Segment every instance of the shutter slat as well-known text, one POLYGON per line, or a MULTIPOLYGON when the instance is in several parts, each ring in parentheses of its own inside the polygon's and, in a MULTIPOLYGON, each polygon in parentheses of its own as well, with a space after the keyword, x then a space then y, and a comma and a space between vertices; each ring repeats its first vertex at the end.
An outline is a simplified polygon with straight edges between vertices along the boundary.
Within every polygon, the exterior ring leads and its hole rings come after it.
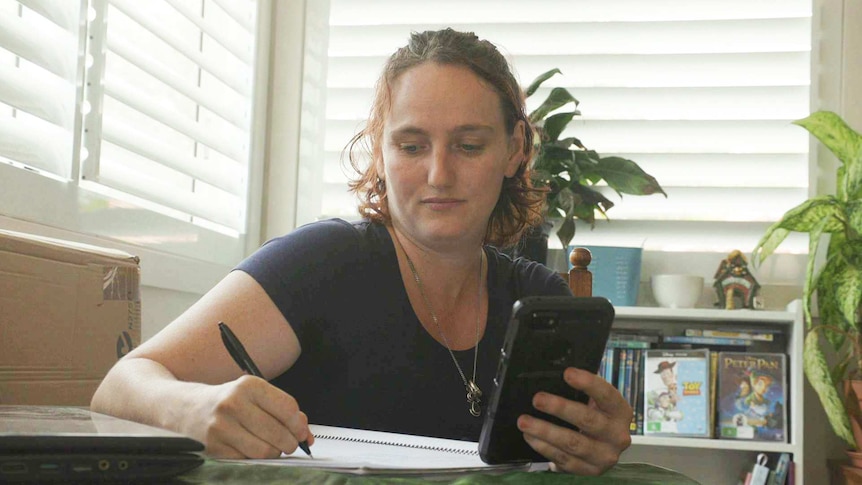
POLYGON ((77 37, 77 33, 79 26, 80 6, 77 2, 66 0, 18 0, 18 2, 49 20, 65 30, 73 34, 77 37))
POLYGON ((110 0, 111 4, 133 20, 137 22, 164 42, 196 64, 233 89, 238 93, 244 96, 250 96, 250 85, 249 78, 251 72, 247 69, 240 72, 235 72, 226 68, 215 60, 206 57, 200 51, 189 49, 169 30, 161 23, 155 19, 138 3, 130 0, 110 0))
POLYGON ((241 129, 245 129, 249 122, 247 110, 247 106, 218 97, 202 89, 191 79, 185 78, 173 72, 169 68, 150 56, 146 52, 139 50, 120 36, 108 37, 108 46, 111 51, 124 59, 197 103, 205 107, 241 129))
MULTIPOLYGON (((173 8, 191 22, 195 24, 198 28, 247 65, 251 65, 252 59, 252 54, 250 50, 242 48, 239 44, 230 40, 221 29, 223 26, 218 25, 206 18, 202 17, 197 13, 193 11, 185 1, 175 0, 166 0, 173 8)), ((252 45, 248 41, 244 45, 252 45)))
POLYGON ((804 40, 811 30, 810 18, 788 18, 784 19, 736 19, 726 20, 631 22, 549 22, 520 24, 515 30, 511 24, 474 24, 454 23, 395 25, 376 26, 373 30, 363 26, 334 26, 330 32, 329 55, 335 57, 389 56, 394 46, 404 43, 406 31, 437 30, 448 27, 476 33, 479 37, 491 40, 507 55, 519 57, 533 55, 660 54, 707 54, 724 53, 808 51, 811 45, 804 40))
POLYGON ((195 216, 232 228, 240 227, 241 221, 241 215, 238 209, 242 206, 237 199, 230 197, 207 197, 194 192, 177 190, 175 187, 168 185, 144 172, 131 171, 124 167, 122 163, 112 163, 108 160, 103 160, 99 175, 95 181, 134 196, 195 216))
POLYGON ((6 15, 0 15, 0 46, 9 51, 35 64, 69 82, 74 82, 76 74, 77 60, 77 36, 59 28, 49 29, 41 28, 34 23, 21 17, 6 15))
POLYGON ((121 121, 108 119, 103 126, 103 139, 118 146, 187 175, 196 178, 237 196, 243 196, 245 188, 243 182, 244 177, 242 167, 239 163, 226 163, 215 160, 206 160, 179 153, 170 146, 133 128, 126 125, 121 121))
POLYGON ((144 93, 125 82, 118 80, 106 79, 104 87, 105 94, 143 114, 166 125, 183 134, 220 152, 226 156, 239 162, 246 159, 247 154, 242 140, 233 137, 226 133, 215 133, 144 93))
POLYGON ((347 25, 361 25, 375 28, 382 25, 415 25, 407 23, 419 18, 423 23, 507 23, 517 25, 549 22, 549 11, 554 22, 588 22, 680 21, 719 19, 757 19, 811 17, 811 0, 754 1, 748 0, 724 0, 719 2, 680 0, 645 1, 641 0, 616 0, 612 2, 597 2, 593 0, 531 0, 528 5, 521 0, 481 0, 475 1, 453 0, 420 1, 388 0, 360 1, 354 0, 332 0, 330 10, 330 24, 334 26, 347 25))
POLYGON ((72 155, 70 133, 54 125, 33 119, 29 120, 19 117, 13 118, 6 116, 0 116, 0 156, 42 170, 64 177, 69 177, 68 161, 72 155))
POLYGON ((65 82, 54 76, 46 74, 42 76, 24 73, 22 69, 0 63, 0 101, 51 123, 70 130, 74 107, 74 101, 75 93, 72 85, 65 82))

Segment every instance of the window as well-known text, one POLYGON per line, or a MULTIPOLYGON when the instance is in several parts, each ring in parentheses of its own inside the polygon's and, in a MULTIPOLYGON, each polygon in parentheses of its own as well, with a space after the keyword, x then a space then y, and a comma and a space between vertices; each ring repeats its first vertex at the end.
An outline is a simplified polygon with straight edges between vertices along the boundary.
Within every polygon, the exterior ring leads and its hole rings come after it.
POLYGON ((260 191, 263 96, 265 83, 269 2, 251 0, 165 0, 142 2, 126 0, 55 1, 20 0, 0 2, 0 203, 4 215, 80 233, 100 236, 229 267, 257 245, 258 204, 252 200, 260 191))
MULTIPOLYGON (((579 100, 582 116, 570 125, 571 134, 603 155, 617 154, 632 159, 660 181, 669 198, 607 195, 618 204, 608 212, 610 221, 598 220, 594 231, 580 222, 574 245, 643 245, 649 253, 702 254, 702 266, 695 271, 709 274, 733 248, 749 253, 771 222, 809 196, 809 140, 806 131, 789 123, 808 114, 811 86, 812 0, 695 2, 680 0, 616 0, 607 2, 542 0, 526 3, 514 0, 442 0, 435 2, 392 0, 330 0, 325 92, 326 119, 323 136, 305 138, 300 162, 309 172, 324 159, 317 183, 300 185, 300 200, 312 200, 311 191, 323 190, 316 204, 300 205, 299 220, 305 222, 322 217, 357 218, 354 197, 346 191, 345 176, 340 157, 342 148, 368 114, 373 85, 388 55, 406 42, 409 32, 447 27, 474 32, 498 45, 510 60, 524 86, 540 73, 558 66, 564 74, 546 83, 546 90, 555 85, 566 86, 579 100)), ((790 239, 779 249, 793 253, 807 253, 806 239, 790 239)), ((801 259, 793 272, 805 267, 801 259)))

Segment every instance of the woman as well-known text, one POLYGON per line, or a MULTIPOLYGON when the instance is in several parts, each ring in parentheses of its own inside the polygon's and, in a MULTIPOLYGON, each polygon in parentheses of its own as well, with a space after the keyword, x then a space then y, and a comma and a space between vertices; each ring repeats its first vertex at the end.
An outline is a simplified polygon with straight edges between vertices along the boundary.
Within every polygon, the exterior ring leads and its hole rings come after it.
MULTIPOLYGON (((122 359, 107 376, 93 398, 92 409, 180 431, 204 442, 210 455, 222 457, 272 457, 295 451, 298 441, 312 441, 306 413, 317 423, 478 441, 484 402, 481 391, 489 392, 511 306, 520 297, 537 294, 570 294, 565 281, 542 265, 507 258, 492 247, 514 243, 528 226, 538 221, 542 195, 530 187, 527 167, 533 147, 521 92, 502 55, 489 42, 449 29, 412 35, 409 44, 391 56, 377 86, 374 105, 366 128, 351 141, 350 157, 361 176, 350 186, 363 200, 359 211, 366 219, 356 223, 334 220, 312 223, 264 245, 168 327, 122 359), (219 341, 217 321, 228 322, 269 381, 243 375, 219 341), (362 167, 360 152, 366 145, 371 160, 362 167)), ((591 396, 590 407, 540 392, 533 400, 536 408, 579 426, 580 433, 524 415, 517 422, 529 444, 562 471, 597 475, 613 465, 630 442, 628 427, 633 411, 609 383, 591 374, 568 368, 565 382, 591 396)))

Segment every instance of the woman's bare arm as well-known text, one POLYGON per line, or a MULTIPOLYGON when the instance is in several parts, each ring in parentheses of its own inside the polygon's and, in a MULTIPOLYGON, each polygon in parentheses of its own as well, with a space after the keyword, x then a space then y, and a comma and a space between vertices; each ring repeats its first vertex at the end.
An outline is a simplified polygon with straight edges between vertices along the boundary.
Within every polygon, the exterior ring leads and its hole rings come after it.
POLYGON ((94 395, 91 405, 93 410, 178 431, 204 442, 210 454, 227 457, 276 456, 281 452, 292 452, 298 440, 309 439, 306 417, 292 397, 259 378, 244 376, 223 345, 217 324, 221 320, 230 326, 268 380, 288 369, 300 355, 300 345, 291 327, 266 293, 253 278, 241 271, 234 271, 167 327, 119 361, 109 372, 94 395))

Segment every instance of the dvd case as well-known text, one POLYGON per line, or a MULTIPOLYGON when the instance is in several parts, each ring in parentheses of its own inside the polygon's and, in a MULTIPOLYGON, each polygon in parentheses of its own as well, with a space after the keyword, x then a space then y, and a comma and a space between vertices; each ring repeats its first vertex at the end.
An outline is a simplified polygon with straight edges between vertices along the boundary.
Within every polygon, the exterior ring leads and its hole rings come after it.
POLYGON ((722 352, 719 356, 717 375, 718 381, 717 398, 719 439, 740 439, 787 442, 786 378, 786 355, 779 353, 748 353, 722 352))
POLYGON ((710 408, 709 389, 709 349, 679 350, 646 350, 643 370, 645 399, 644 400, 644 435, 664 435, 706 437, 710 437, 709 412, 710 408))

